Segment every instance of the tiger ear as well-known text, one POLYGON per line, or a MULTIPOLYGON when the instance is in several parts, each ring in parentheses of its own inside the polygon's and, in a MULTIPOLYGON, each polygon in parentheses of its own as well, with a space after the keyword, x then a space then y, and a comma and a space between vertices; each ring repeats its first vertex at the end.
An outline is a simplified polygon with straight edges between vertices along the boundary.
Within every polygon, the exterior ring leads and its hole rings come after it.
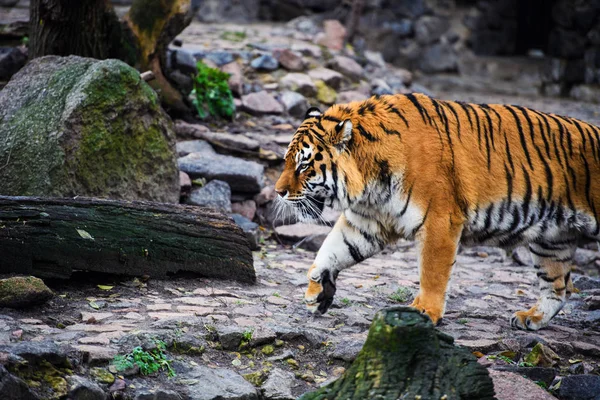
POLYGON ((333 139, 333 143, 338 150, 343 151, 352 138, 352 132, 353 126, 352 121, 348 119, 338 123, 335 128, 335 134, 333 139))
POLYGON ((305 119, 316 117, 317 118, 321 116, 322 114, 322 113, 319 108, 315 107, 312 107, 308 109, 305 116, 305 119))

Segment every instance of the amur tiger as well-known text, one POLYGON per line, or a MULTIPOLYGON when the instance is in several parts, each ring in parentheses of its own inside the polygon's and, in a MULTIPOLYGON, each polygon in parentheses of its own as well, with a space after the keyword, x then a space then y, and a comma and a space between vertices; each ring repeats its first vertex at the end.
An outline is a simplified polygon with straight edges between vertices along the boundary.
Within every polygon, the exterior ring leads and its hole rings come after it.
POLYGON ((476 104, 438 100, 419 94, 372 97, 365 101, 333 106, 324 113, 315 108, 309 109, 286 152, 284 169, 275 186, 281 200, 291 205, 303 219, 317 218, 325 205, 344 211, 325 240, 309 270, 305 301, 310 312, 325 313, 332 303, 339 272, 364 260, 400 238, 414 239, 418 241, 420 288, 412 306, 425 313, 436 323, 444 316, 447 286, 459 244, 482 244, 508 248, 528 243, 537 272, 541 294, 537 304, 528 310, 516 312, 511 319, 512 327, 534 330, 544 327, 561 309, 572 292, 571 262, 579 237, 596 238, 600 236, 599 216, 596 203, 600 204, 600 129, 577 119, 540 112, 519 106, 476 104))

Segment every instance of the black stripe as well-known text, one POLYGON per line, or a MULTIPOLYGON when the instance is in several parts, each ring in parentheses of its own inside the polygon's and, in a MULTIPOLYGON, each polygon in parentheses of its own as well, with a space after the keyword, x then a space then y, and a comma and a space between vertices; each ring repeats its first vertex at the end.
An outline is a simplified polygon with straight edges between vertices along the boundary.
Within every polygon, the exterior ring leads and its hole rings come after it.
POLYGON ((358 130, 361 135, 369 141, 372 142, 378 141, 378 139, 365 130, 362 126, 362 125, 359 124, 357 127, 358 130))
POLYGON ((401 135, 398 131, 391 129, 386 128, 383 122, 379 122, 381 123, 379 124, 383 131, 388 135, 393 135, 398 136, 401 140, 401 135))
POLYGON ((354 245, 349 242, 345 236, 344 234, 343 236, 343 240, 344 244, 348 247, 349 253, 356 263, 360 263, 361 262, 365 259, 358 248, 354 245))
POLYGON ((525 136, 522 128, 521 123, 516 113, 512 108, 511 106, 505 105, 504 107, 512 114, 515 120, 517 126, 522 147, 527 160, 531 170, 535 170, 534 169, 529 152, 527 145, 525 136))
POLYGON ((336 122, 337 123, 341 123, 339 122, 343 121, 335 117, 328 115, 326 115, 321 118, 328 121, 336 122))
POLYGON ((522 166, 522 170, 524 175, 525 183, 525 193, 523 199, 523 207, 524 213, 523 217, 525 220, 528 218, 530 203, 532 195, 532 187, 530 178, 529 174, 525 168, 526 167, 522 166))
POLYGON ((457 125, 457 135, 460 142, 461 140, 461 129, 460 120, 458 115, 456 111, 452 105, 454 103, 450 102, 444 102, 442 103, 448 106, 448 107, 455 117, 457 125))
POLYGON ((492 149, 495 150, 495 144, 493 132, 493 123, 488 111, 489 107, 487 104, 479 104, 482 109, 486 117, 489 126, 489 130, 490 138, 492 146, 492 149))
POLYGON ((414 95, 415 94, 411 93, 405 95, 417 109, 419 112, 422 118, 424 123, 430 122, 428 123, 431 124, 431 118, 424 107, 422 106, 414 95))
POLYGON ((388 108, 389 111, 397 115, 405 124, 408 129, 409 125, 409 124, 405 117, 403 116, 397 108, 392 105, 389 105, 388 108))

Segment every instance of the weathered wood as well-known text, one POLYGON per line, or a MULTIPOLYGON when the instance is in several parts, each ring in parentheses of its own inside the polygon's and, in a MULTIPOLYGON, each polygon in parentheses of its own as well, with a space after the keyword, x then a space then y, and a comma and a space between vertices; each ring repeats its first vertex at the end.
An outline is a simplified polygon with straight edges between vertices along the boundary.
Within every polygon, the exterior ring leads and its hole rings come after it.
POLYGON ((316 391, 303 395, 300 400, 369 399, 391 400, 404 399, 438 400, 442 399, 455 400, 477 399, 481 400, 494 399, 493 383, 486 369, 478 363, 473 355, 467 350, 454 346, 452 337, 436 330, 428 317, 409 307, 395 307, 379 311, 374 318, 365 344, 353 363, 340 379, 316 391))
POLYGON ((207 277, 233 279, 244 282, 254 282, 256 278, 249 244, 243 231, 227 216, 211 209, 180 205, 81 198, 69 199, 49 199, 30 197, 16 197, 0 196, 0 273, 15 272, 43 277, 68 278, 74 270, 94 271, 106 273, 163 277, 180 272, 192 272, 207 277))

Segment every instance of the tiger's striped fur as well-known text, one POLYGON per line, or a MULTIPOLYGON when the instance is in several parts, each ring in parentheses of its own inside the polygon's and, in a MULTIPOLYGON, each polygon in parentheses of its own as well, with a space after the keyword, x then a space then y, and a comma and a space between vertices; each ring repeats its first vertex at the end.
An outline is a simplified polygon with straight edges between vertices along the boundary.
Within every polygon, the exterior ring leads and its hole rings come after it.
POLYGON ((312 108, 294 136, 286 154, 284 170, 275 187, 282 200, 297 207, 303 217, 317 217, 324 204, 344 211, 324 242, 308 272, 309 284, 305 297, 309 310, 324 313, 332 302, 338 273, 382 250, 385 245, 401 237, 418 240, 420 288, 412 306, 427 313, 436 324, 444 314, 446 291, 459 243, 500 246, 508 249, 523 244, 529 244, 539 279, 541 297, 530 310, 515 313, 510 322, 516 328, 535 330, 547 325, 564 305, 572 290, 570 263, 579 237, 599 238, 600 234, 599 216, 596 204, 600 202, 600 128, 572 118, 544 113, 518 106, 474 104, 438 100, 419 94, 374 97, 365 101, 333 106, 324 113, 312 108))

